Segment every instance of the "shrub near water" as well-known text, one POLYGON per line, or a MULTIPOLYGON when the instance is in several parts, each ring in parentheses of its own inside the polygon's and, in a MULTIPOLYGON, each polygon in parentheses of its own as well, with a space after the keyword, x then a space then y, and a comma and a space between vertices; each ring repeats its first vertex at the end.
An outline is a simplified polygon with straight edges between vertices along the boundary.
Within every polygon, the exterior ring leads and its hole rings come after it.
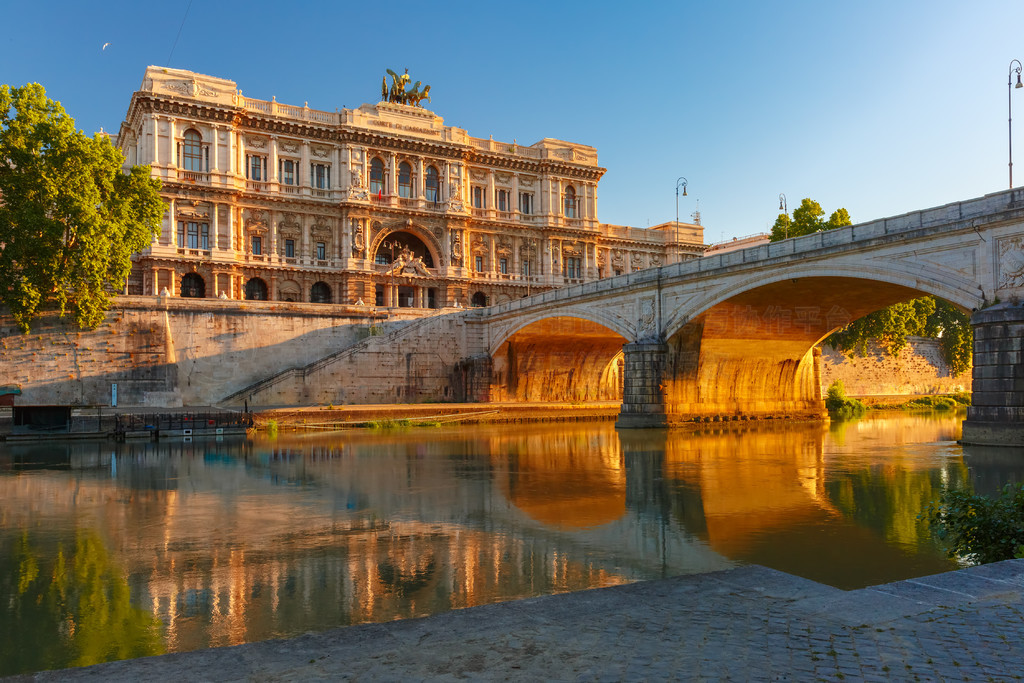
POLYGON ((856 399, 848 398, 845 393, 845 388, 842 380, 835 380, 828 389, 825 401, 825 406, 828 411, 830 416, 834 419, 848 419, 861 416, 866 412, 866 406, 860 401, 856 399))
POLYGON ((1024 485, 1006 484, 999 498, 975 495, 963 490, 947 490, 942 493, 939 502, 932 502, 922 517, 927 519, 933 533, 942 543, 948 556, 976 564, 981 564, 1016 558, 1024 558, 1024 485))

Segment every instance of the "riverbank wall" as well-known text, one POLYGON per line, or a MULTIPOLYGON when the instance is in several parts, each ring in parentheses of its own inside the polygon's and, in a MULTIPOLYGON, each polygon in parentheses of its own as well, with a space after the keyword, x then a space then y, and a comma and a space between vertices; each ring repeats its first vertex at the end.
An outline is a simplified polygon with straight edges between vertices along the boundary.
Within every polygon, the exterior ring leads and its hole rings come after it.
MULTIPOLYGON (((436 313, 427 325, 419 312, 390 317, 367 306, 330 306, 297 303, 190 299, 167 297, 117 297, 103 324, 93 331, 80 331, 70 322, 49 313, 33 323, 30 334, 21 334, 9 316, 0 316, 0 389, 1 405, 141 407, 152 409, 218 405, 247 406, 248 388, 261 384, 257 406, 379 404, 434 402, 487 402, 490 394, 480 380, 486 373, 475 366, 487 360, 461 357, 469 336, 475 333, 461 316, 436 313)), ((864 357, 846 357, 826 346, 821 357, 822 391, 837 378, 843 380, 848 394, 856 396, 937 394, 971 390, 970 374, 951 376, 936 340, 913 338, 897 359, 875 348, 864 357)))

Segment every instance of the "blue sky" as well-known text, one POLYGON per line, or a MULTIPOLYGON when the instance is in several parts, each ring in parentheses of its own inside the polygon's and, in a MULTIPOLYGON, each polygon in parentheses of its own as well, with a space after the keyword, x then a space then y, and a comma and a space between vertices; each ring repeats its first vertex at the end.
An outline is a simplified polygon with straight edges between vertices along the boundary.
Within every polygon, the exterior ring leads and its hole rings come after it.
MULTIPOLYGON (((330 110, 377 101, 386 67, 431 85, 431 110, 475 136, 528 144, 550 136, 595 146, 607 172, 599 187, 599 218, 604 222, 644 227, 675 219, 675 179, 688 178, 688 196, 680 200, 679 215, 685 221, 699 204, 708 243, 767 230, 776 217, 779 193, 785 193, 791 211, 804 196, 817 199, 828 212, 843 205, 856 223, 979 196, 1007 188, 1007 81, 1010 59, 1024 59, 1024 1, 710 2, 587 2, 299 3, 185 0, 91 3, 0 0, 5 25, 0 52, 0 83, 40 82, 86 132, 116 131, 147 65, 170 66, 233 79, 247 96, 330 110)), ((1015 184, 1024 184, 1024 91, 1013 90, 1015 118, 1015 184)))

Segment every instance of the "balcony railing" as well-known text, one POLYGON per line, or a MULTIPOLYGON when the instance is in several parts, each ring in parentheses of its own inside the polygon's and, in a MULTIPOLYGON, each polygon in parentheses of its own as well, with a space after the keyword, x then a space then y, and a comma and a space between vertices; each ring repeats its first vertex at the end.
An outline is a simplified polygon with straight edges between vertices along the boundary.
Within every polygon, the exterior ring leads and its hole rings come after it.
POLYGON ((201 172, 178 169, 177 172, 177 177, 179 181, 193 183, 210 183, 210 174, 201 172))

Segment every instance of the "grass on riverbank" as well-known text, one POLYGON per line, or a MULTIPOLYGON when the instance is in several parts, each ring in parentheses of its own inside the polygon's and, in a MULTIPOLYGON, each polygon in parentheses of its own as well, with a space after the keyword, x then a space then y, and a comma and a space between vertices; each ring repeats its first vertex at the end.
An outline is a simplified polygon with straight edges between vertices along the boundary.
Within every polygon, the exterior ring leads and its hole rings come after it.
POLYGON ((927 396, 921 396, 902 403, 882 404, 870 406, 872 410, 928 411, 932 410, 943 411, 954 411, 971 405, 971 394, 967 392, 959 392, 955 394, 927 396))

